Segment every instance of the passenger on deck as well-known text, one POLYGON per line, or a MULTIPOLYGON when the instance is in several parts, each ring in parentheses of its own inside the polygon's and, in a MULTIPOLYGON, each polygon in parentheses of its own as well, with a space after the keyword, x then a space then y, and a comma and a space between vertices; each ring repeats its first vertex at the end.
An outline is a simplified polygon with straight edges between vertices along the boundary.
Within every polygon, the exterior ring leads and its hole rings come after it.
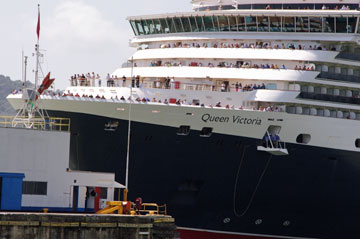
POLYGON ((92 72, 91 79, 92 86, 91 84, 91 86, 95 87, 95 79, 96 77, 94 72, 92 72))
POLYGON ((98 86, 101 87, 101 79, 98 73, 96 76, 96 78, 98 81, 98 86))
POLYGON ((109 76, 109 72, 106 77, 107 83, 107 87, 110 87, 111 85, 110 81, 111 79, 110 74, 109 76))
POLYGON ((122 78, 122 87, 125 87, 126 85, 126 79, 125 74, 122 78))
POLYGON ((275 134, 274 139, 274 144, 276 148, 279 148, 280 139, 279 135, 275 134))
POLYGON ((140 86, 140 76, 138 76, 140 75, 136 76, 136 87, 139 88, 140 86))
POLYGON ((235 84, 235 89, 237 93, 239 89, 239 85, 237 81, 235 84))
POLYGON ((121 96, 120 100, 126 101, 125 100, 124 96, 121 96))
POLYGON ((267 134, 264 136, 264 147, 268 148, 269 144, 269 138, 267 134))
POLYGON ((135 88, 135 79, 136 78, 132 77, 131 82, 131 87, 134 88, 135 88))
MULTIPOLYGON (((270 139, 272 143, 273 148, 277 148, 275 144, 275 136, 276 135, 272 134, 270 135, 270 139)), ((270 144, 270 146, 271 146, 271 145, 270 144)))

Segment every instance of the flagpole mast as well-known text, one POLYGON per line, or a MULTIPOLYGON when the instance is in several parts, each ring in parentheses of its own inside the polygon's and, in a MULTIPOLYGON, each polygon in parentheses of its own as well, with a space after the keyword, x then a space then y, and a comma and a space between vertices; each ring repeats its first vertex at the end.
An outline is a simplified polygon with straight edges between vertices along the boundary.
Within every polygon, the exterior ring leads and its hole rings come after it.
POLYGON ((36 55, 36 61, 35 78, 35 89, 39 88, 38 87, 38 81, 39 65, 40 50, 39 43, 40 26, 40 4, 38 4, 38 15, 37 32, 37 43, 35 47, 36 55))

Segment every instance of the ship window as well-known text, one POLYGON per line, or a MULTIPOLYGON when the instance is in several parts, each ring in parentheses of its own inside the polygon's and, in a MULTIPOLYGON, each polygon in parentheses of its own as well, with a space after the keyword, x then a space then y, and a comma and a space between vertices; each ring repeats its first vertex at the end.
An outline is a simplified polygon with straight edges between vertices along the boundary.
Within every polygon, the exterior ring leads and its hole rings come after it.
POLYGON ((185 136, 189 134, 190 130, 190 126, 189 126, 184 125, 180 126, 178 131, 177 134, 177 135, 181 135, 185 136))
POLYGON ((356 18, 354 17, 348 17, 348 21, 347 28, 348 33, 355 33, 356 22, 356 18))
POLYGON ((229 17, 230 31, 238 31, 237 20, 235 16, 231 16, 229 17))
POLYGON ((211 16, 204 16, 203 18, 205 29, 205 31, 210 31, 208 32, 215 31, 214 29, 213 20, 211 16))
POLYGON ((337 17, 336 20, 336 32, 339 33, 347 33, 347 28, 346 30, 347 22, 347 18, 345 17, 337 17))
POLYGON ((173 18, 174 23, 176 28, 176 32, 184 32, 184 31, 180 18, 173 18))
POLYGON ((310 17, 310 32, 322 32, 322 22, 320 17, 310 17))
POLYGON ((246 21, 247 31, 257 31, 257 27, 256 18, 257 17, 247 16, 245 18, 246 21))
POLYGON ((172 18, 168 18, 168 22, 170 29, 170 33, 176 33, 177 31, 174 21, 174 19, 172 18))
POLYGON ((47 182, 43 182, 27 181, 23 181, 23 185, 22 194, 27 195, 47 195, 47 182))
POLYGON ((196 17, 196 21, 199 31, 201 32, 205 31, 205 27, 203 18, 200 16, 198 17, 196 17))
POLYGON ((182 25, 184 29, 185 32, 191 32, 191 28, 190 26, 189 19, 186 17, 182 17, 181 19, 182 25))
POLYGON ((229 31, 229 25, 228 18, 225 16, 218 16, 219 27, 220 31, 229 31))
POLYGON ((200 136, 203 137, 210 137, 212 134, 213 128, 209 127, 204 127, 200 132, 200 136))
POLYGON ((149 28, 149 34, 155 34, 155 27, 153 22, 150 18, 150 20, 147 20, 146 22, 149 28))
POLYGON ((308 86, 306 85, 301 85, 301 92, 308 92, 308 86))
POLYGON ((160 19, 161 29, 162 27, 163 33, 168 33, 170 32, 169 27, 167 23, 167 19, 160 19))
POLYGON ((310 142, 311 138, 312 137, 308 134, 299 134, 296 139, 297 144, 298 143, 307 144, 310 142))
POLYGON ((144 35, 144 32, 143 27, 140 21, 135 21, 136 25, 137 25, 137 29, 138 29, 140 35, 144 35))
POLYGON ((360 139, 359 138, 355 140, 355 146, 358 148, 360 148, 360 139))
POLYGON ((116 131, 117 127, 118 129, 119 123, 118 121, 109 121, 105 123, 104 130, 107 131, 116 131))
POLYGON ((341 68, 341 74, 346 75, 348 75, 349 70, 346 68, 341 68))
POLYGON ((335 32, 335 28, 334 26, 335 24, 334 17, 324 17, 323 20, 323 31, 326 32, 331 32, 329 33, 335 32))
POLYGON ((267 16, 263 16, 265 17, 257 17, 258 25, 258 31, 261 32, 268 32, 269 30, 269 21, 267 16))
POLYGON ((339 91, 339 95, 342 96, 346 96, 346 90, 342 89, 339 91))
POLYGON ((270 31, 273 32, 280 32, 281 30, 281 17, 279 17, 273 16, 275 17, 270 17, 270 31))
POLYGON ((246 27, 245 18, 242 16, 240 16, 236 19, 238 20, 237 25, 238 23, 238 30, 241 31, 246 31, 246 27))
POLYGON ((199 30, 195 17, 189 17, 190 22, 192 31, 195 32, 199 32, 199 30))
POLYGON ((308 32, 309 30, 308 17, 296 17, 296 32, 308 32))
POLYGON ((321 87, 319 86, 315 86, 314 89, 314 93, 319 94, 321 94, 321 87))
POLYGON ((130 21, 130 23, 135 35, 138 36, 139 35, 139 31, 137 29, 135 21, 130 21))
POLYGON ((295 30, 295 28, 294 17, 283 17, 283 24, 282 31, 285 32, 294 32, 295 30))
POLYGON ((276 90, 277 88, 277 84, 275 83, 270 83, 266 84, 266 89, 272 90, 276 90))
POLYGON ((153 21, 155 25, 155 32, 158 33, 163 33, 161 26, 160 20, 158 19, 154 19, 153 21))
POLYGON ((145 20, 141 20, 141 23, 143 27, 145 35, 148 35, 149 33, 149 29, 148 25, 147 25, 145 20))
POLYGON ((214 27, 214 31, 219 31, 219 25, 218 16, 213 16, 212 19, 214 27))
POLYGON ((101 188, 100 189, 100 198, 103 199, 107 199, 107 196, 108 192, 107 188, 103 187, 101 188))

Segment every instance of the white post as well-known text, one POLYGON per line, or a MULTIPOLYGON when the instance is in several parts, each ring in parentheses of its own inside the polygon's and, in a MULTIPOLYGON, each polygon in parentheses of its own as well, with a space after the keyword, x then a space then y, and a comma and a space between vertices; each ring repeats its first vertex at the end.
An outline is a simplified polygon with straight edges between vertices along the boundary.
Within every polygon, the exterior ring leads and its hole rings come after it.
POLYGON ((130 142, 131 128, 131 115, 132 97, 132 90, 133 72, 133 68, 134 64, 133 62, 133 58, 132 56, 131 62, 131 66, 130 91, 130 95, 129 100, 130 98, 129 106, 128 123, 128 136, 127 149, 126 166, 126 177, 125 186, 127 190, 129 190, 128 189, 129 167, 130 142))

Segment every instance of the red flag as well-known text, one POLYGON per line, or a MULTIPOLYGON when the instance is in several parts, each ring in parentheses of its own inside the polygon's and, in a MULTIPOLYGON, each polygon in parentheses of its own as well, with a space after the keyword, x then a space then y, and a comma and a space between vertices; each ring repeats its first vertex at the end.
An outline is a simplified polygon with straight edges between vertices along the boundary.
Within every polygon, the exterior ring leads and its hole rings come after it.
MULTIPOLYGON (((38 39, 39 39, 40 31, 40 10, 38 7, 38 18, 37 29, 36 30, 38 39)), ((39 5, 38 6, 39 8, 39 5)))

